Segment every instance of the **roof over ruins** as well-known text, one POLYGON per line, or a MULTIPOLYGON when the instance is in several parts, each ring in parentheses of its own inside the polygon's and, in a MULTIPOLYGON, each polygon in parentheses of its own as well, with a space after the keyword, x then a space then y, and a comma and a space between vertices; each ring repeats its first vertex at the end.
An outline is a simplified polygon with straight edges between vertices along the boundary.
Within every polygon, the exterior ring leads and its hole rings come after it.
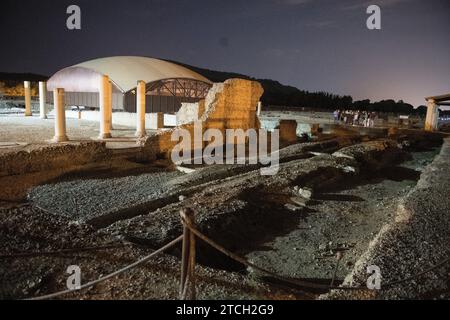
POLYGON ((168 79, 186 79, 198 81, 211 84, 211 81, 199 74, 185 67, 163 60, 153 58, 134 56, 115 56, 90 60, 61 70, 54 74, 49 80, 47 85, 47 89, 62 88, 69 92, 98 92, 99 77, 106 74, 114 85, 112 90, 119 91, 124 93, 136 88, 138 80, 142 80, 148 83, 168 79))
POLYGON ((439 105, 450 105, 450 92, 449 94, 445 94, 436 96, 427 97, 424 99, 429 100, 433 100, 439 105))

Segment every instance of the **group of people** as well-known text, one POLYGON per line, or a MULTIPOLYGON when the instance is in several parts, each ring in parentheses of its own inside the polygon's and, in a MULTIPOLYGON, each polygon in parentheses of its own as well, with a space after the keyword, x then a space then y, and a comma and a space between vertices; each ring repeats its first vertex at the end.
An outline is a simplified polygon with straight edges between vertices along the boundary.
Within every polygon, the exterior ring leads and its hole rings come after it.
POLYGON ((367 127, 374 127, 374 122, 378 115, 374 112, 367 111, 351 110, 335 110, 333 113, 334 121, 349 125, 357 125, 367 127))

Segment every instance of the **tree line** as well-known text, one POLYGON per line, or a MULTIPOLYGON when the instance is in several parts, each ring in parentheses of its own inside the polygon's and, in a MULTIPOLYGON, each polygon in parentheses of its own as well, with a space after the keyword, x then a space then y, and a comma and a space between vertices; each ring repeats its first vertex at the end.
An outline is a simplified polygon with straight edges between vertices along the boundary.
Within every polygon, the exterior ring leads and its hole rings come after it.
MULTIPOLYGON (((352 97, 348 95, 338 95, 326 92, 311 92, 299 89, 295 87, 281 84, 277 81, 269 79, 257 79, 237 73, 225 72, 210 70, 188 65, 173 61, 169 61, 184 66, 204 76, 214 82, 223 82, 228 79, 233 78, 240 78, 250 80, 254 80, 260 82, 264 89, 264 93, 261 99, 262 103, 266 106, 270 105, 297 108, 303 108, 323 110, 353 110, 400 113, 405 114, 426 114, 426 106, 421 106, 415 109, 413 106, 401 100, 397 101, 390 99, 373 102, 368 99, 353 101, 352 97)), ((0 81, 3 81, 2 86, 3 91, 15 94, 21 94, 22 80, 43 81, 49 77, 32 74, 14 74, 0 73, 0 81)), ((32 89, 37 90, 37 88, 32 89)))
POLYGON ((264 89, 264 93, 261 99, 264 106, 283 106, 293 108, 302 108, 324 110, 353 110, 400 113, 405 114, 426 114, 426 106, 421 106, 415 109, 412 105, 401 100, 395 101, 391 99, 373 102, 368 99, 355 101, 351 96, 347 95, 342 96, 326 92, 311 92, 299 89, 295 87, 281 84, 277 81, 269 79, 257 79, 237 73, 225 72, 210 70, 188 65, 173 61, 169 61, 184 66, 204 76, 213 82, 223 82, 228 79, 233 78, 240 78, 250 80, 254 80, 260 82, 264 89))

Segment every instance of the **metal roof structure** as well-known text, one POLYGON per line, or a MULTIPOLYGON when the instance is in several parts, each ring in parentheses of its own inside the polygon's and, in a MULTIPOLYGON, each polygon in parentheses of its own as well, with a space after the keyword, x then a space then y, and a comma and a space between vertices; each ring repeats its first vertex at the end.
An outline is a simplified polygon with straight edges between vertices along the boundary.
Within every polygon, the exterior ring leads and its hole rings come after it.
POLYGON ((424 98, 427 100, 434 100, 437 105, 446 106, 450 106, 450 93, 448 94, 441 95, 428 97, 424 98))
POLYGON ((116 56, 91 60, 69 67, 63 69, 54 74, 49 80, 47 84, 47 89, 52 90, 56 88, 63 88, 69 92, 98 92, 99 77, 106 74, 114 84, 112 91, 126 93, 136 88, 138 79, 144 81, 148 84, 173 79, 186 80, 196 82, 202 84, 212 85, 211 81, 199 74, 182 66, 162 60, 153 58, 134 56, 116 56))

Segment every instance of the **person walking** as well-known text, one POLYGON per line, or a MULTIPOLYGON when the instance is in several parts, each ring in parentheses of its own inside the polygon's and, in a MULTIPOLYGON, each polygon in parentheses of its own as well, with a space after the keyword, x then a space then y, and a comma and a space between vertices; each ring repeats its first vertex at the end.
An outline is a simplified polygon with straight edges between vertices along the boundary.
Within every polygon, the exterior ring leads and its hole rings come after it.
POLYGON ((334 123, 338 122, 339 118, 339 110, 335 110, 333 113, 334 122, 336 122, 334 123))
POLYGON ((356 126, 359 124, 359 111, 355 111, 353 119, 353 125, 356 126))
POLYGON ((366 127, 368 126, 368 119, 369 115, 368 117, 368 112, 366 111, 364 111, 363 126, 366 127))
POLYGON ((374 127, 375 113, 376 112, 372 112, 370 113, 369 122, 369 127, 374 127))

